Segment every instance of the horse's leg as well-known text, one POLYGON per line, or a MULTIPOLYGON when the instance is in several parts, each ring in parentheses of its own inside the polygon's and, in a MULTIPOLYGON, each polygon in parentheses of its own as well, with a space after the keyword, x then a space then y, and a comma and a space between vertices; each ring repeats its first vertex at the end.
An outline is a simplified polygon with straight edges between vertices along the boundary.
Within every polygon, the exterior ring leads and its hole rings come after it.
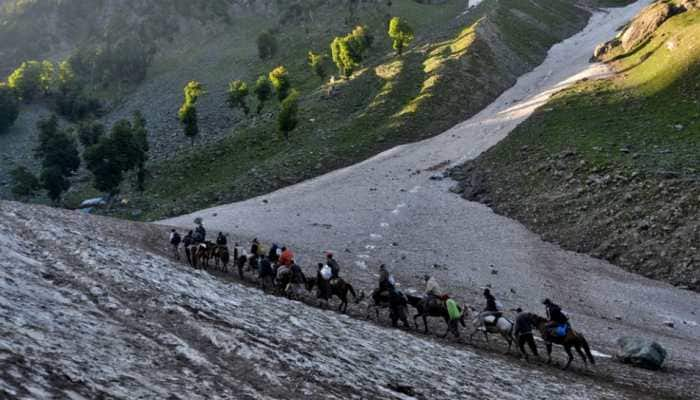
POLYGON ((584 364, 587 368, 588 364, 588 361, 580 345, 576 344, 575 347, 575 349, 580 356, 584 362, 584 364))
POLYGON ((568 357, 568 360, 566 364, 563 369, 563 370, 567 370, 572 362, 574 358, 573 354, 571 350, 571 346, 565 344, 564 347, 568 357))
POLYGON ((425 314, 424 313, 422 317, 424 324, 424 333, 427 334, 429 333, 429 331, 427 323, 427 315, 425 314))
POLYGON ((546 342, 546 348, 548 357, 547 364, 551 364, 552 360, 552 343, 550 342, 546 342))

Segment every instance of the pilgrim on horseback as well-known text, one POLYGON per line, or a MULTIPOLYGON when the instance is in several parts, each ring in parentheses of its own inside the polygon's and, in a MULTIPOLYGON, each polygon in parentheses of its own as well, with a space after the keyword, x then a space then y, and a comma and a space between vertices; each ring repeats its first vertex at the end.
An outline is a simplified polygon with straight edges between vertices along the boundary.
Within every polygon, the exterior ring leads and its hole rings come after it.
POLYGON ((196 225, 193 236, 195 244, 204 243, 206 240, 206 231, 203 225, 203 222, 201 218, 197 217, 194 221, 195 225, 196 225))
POLYGON ((569 319, 564 313, 559 305, 553 303, 550 299, 546 298, 542 303, 545 307, 548 321, 546 335, 543 339, 547 340, 547 337, 560 337, 565 336, 567 332, 570 328, 569 319))
POLYGON ((326 252, 326 265, 328 265, 331 270, 332 276, 331 274, 330 283, 332 284, 339 278, 340 268, 339 264, 338 263, 334 258, 334 256, 332 252, 326 252))

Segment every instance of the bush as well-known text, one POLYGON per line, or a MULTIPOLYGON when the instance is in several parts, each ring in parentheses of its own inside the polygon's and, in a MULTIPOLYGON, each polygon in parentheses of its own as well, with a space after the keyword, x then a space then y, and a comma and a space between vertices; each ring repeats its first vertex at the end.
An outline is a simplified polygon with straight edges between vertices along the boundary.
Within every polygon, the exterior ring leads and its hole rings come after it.
POLYGON ((298 124, 298 106, 299 94, 296 90, 292 90, 288 97, 282 102, 280 112, 278 116, 278 130, 283 133, 285 140, 288 140, 290 132, 294 130, 298 124))
POLYGON ((13 182, 11 191, 16 196, 21 198, 33 196, 41 187, 40 183, 37 177, 33 174, 24 166, 19 166, 11 171, 10 173, 13 182))
POLYGON ((243 110, 246 115, 249 113, 249 108, 246 99, 249 94, 249 90, 247 85, 244 81, 236 80, 229 83, 227 103, 231 109, 240 108, 243 110))
POLYGON ((4 133, 7 129, 13 125, 19 115, 19 102, 16 95, 16 92, 5 84, 0 83, 0 134, 4 133))
POLYGON ((290 92, 291 86, 287 69, 283 66, 279 66, 269 73, 269 79, 274 89, 277 94, 278 99, 281 103, 285 98, 286 99, 290 92))
POLYGON ((277 41, 273 34, 268 31, 264 31, 258 36, 257 40, 258 54, 260 59, 264 60, 272 58, 276 54, 277 50, 277 41))

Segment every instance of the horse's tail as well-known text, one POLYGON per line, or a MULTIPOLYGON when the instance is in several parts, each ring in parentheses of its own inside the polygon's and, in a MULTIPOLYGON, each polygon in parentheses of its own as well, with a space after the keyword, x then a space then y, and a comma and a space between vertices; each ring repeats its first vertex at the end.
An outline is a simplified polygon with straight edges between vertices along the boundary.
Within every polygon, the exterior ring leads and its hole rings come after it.
POLYGON ((593 366, 595 364, 595 360, 593 355, 586 340, 583 336, 579 334, 580 341, 584 351, 590 362, 593 366))

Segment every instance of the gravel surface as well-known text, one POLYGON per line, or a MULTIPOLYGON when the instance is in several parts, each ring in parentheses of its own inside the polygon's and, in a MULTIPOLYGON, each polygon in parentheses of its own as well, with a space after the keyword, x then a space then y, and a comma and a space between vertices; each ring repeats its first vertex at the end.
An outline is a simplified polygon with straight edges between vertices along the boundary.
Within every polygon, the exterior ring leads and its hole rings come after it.
POLYGON ((552 48, 545 62, 533 71, 521 77, 516 85, 475 117, 432 139, 392 149, 357 165, 252 200, 209 209, 159 223, 190 228, 195 217, 202 217, 210 231, 220 230, 269 241, 276 240, 302 250, 303 262, 311 265, 327 248, 337 251, 346 276, 369 287, 373 284, 379 263, 384 262, 390 265, 403 287, 419 288, 421 273, 431 273, 453 294, 481 308, 480 287, 489 285, 507 307, 521 306, 526 309, 542 312, 541 300, 547 296, 562 304, 572 316, 574 325, 593 339, 594 345, 600 352, 612 352, 616 337, 632 334, 656 339, 670 349, 669 367, 678 374, 656 379, 655 384, 675 387, 673 376, 684 382, 690 380, 691 395, 697 393, 700 365, 699 295, 628 273, 605 262, 561 249, 545 242, 518 223, 495 214, 485 206, 464 201, 448 190, 454 183, 442 178, 444 169, 475 157, 499 141, 548 99, 552 93, 580 79, 606 75, 608 71, 604 65, 589 65, 588 60, 594 46, 614 36, 616 30, 650 2, 644 0, 627 7, 597 12, 582 32, 552 48), (665 322, 673 322, 674 328, 666 327, 665 322))

